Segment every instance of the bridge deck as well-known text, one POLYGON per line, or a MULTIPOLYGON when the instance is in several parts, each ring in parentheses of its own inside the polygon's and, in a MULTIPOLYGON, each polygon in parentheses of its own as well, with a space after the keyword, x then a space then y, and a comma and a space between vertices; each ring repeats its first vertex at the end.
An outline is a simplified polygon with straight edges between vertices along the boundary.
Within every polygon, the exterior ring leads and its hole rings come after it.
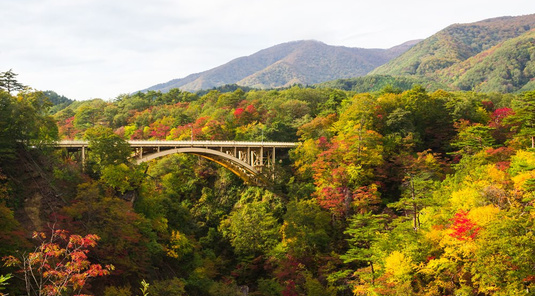
MULTIPOLYGON (((293 148, 297 146, 297 143, 289 142, 265 142, 243 141, 163 141, 141 140, 131 140, 126 142, 128 142, 132 148, 157 147, 203 147, 207 148, 214 147, 253 147, 286 148, 293 148)), ((63 140, 56 143, 54 146, 59 147, 75 148, 88 147, 88 141, 76 140, 63 140)))

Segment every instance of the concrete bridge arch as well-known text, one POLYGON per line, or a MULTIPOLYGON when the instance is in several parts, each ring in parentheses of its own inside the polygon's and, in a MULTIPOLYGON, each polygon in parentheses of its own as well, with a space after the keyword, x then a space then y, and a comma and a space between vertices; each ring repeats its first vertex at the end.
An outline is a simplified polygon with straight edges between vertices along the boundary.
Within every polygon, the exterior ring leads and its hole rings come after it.
POLYGON ((172 154, 183 153, 195 155, 199 156, 214 162, 228 169, 238 176, 247 183, 267 182, 266 178, 260 175, 260 172, 252 166, 230 154, 215 150, 206 148, 188 147, 183 148, 176 148, 153 153, 137 159, 138 164, 149 161, 172 154))

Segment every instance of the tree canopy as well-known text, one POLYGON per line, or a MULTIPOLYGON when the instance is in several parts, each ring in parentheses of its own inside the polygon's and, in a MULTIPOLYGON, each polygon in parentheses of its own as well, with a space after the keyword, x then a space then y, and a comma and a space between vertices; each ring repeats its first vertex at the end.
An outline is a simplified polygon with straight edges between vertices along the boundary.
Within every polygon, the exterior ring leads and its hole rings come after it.
MULTIPOLYGON (((99 242, 84 250, 88 263, 115 267, 84 284, 81 293, 100 295, 137 295, 140 290, 153 295, 235 295, 247 292, 252 295, 531 295, 535 287, 533 264, 533 207, 535 183, 535 153, 532 148, 532 91, 516 95, 493 93, 431 91, 416 85, 405 91, 391 86, 370 94, 327 88, 295 87, 276 90, 245 90, 230 88, 195 94, 177 90, 121 95, 111 102, 98 99, 76 102, 54 99, 54 108, 48 98, 52 94, 24 89, 15 95, 0 89, 0 238, 0 257, 17 255, 17 250, 34 250, 23 227, 47 227, 51 223, 77 237, 100 238, 99 242), (278 151, 274 182, 267 188, 249 186, 228 170, 208 160, 191 155, 174 154, 140 166, 131 161, 132 151, 126 140, 191 140, 299 141, 299 145, 290 152, 278 151), (88 139, 87 163, 84 168, 74 153, 46 148, 43 144, 58 139, 88 139)), ((0 275, 11 274, 4 291, 16 295, 25 289, 23 274, 2 265, 0 275)), ((50 261, 51 270, 62 270, 60 260, 50 261)), ((69 247, 60 245, 58 252, 69 247)))

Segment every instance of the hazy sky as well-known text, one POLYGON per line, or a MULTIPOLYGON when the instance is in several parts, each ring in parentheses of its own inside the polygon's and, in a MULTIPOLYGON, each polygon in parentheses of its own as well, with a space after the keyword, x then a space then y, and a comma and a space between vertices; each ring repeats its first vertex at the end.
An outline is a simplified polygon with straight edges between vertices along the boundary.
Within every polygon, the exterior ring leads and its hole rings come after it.
POLYGON ((250 55, 262 49, 290 41, 312 39, 331 45, 368 48, 388 48, 412 39, 424 39, 453 23, 467 23, 500 16, 514 16, 535 13, 535 0, 450 0, 446 1, 420 0, 305 0, 71 0, 0 0, 0 72, 13 69, 21 83, 39 90, 53 90, 72 99, 81 100, 93 98, 112 99, 121 94, 133 92, 160 83, 217 67, 235 58, 250 55))

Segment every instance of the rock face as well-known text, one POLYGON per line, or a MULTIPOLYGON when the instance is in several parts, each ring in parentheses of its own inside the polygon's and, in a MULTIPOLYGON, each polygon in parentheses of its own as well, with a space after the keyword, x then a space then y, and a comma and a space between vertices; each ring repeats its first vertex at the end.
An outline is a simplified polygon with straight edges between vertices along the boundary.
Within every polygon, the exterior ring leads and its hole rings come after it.
POLYGON ((19 169, 12 177, 15 185, 17 194, 22 201, 22 206, 16 212, 17 219, 22 225, 26 229, 30 231, 37 231, 44 230, 48 227, 44 221, 50 221, 50 216, 58 210, 64 203, 57 191, 51 183, 47 174, 42 168, 43 164, 38 160, 32 158, 31 154, 25 151, 21 151, 18 155, 17 165, 19 169))

